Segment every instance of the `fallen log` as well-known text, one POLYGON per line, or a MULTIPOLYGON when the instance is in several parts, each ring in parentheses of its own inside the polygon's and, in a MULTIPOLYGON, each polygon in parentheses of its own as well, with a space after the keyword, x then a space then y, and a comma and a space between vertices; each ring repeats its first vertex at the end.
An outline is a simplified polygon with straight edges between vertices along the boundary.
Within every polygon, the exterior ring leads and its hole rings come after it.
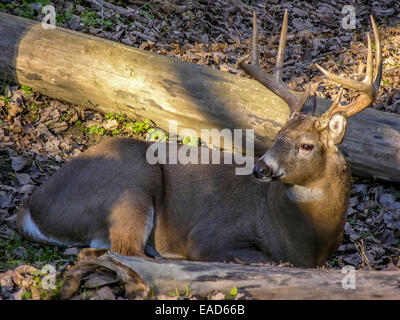
MULTIPOLYGON (((289 111, 286 104, 277 96, 253 80, 168 57, 162 56, 89 35, 57 27, 56 29, 43 29, 41 23, 6 14, 0 12, 0 76, 6 79, 30 86, 33 90, 53 98, 62 100, 75 104, 84 104, 103 113, 122 112, 133 118, 149 118, 161 128, 168 131, 168 120, 178 120, 178 129, 190 128, 195 130, 200 137, 200 129, 247 128, 255 128, 255 153, 261 155, 271 146, 274 136, 286 121, 289 111)), ((347 133, 341 148, 345 151, 354 174, 392 181, 400 182, 400 116, 368 109, 350 118, 347 133)), ((317 98, 317 113, 320 114, 330 106, 331 102, 317 98)))
POLYGON ((111 252, 96 258, 88 258, 81 260, 66 273, 64 279, 64 285, 61 292, 61 298, 68 299, 72 297, 80 287, 82 278, 90 273, 94 273, 101 267, 104 273, 104 268, 112 272, 117 280, 121 281, 125 286, 131 297, 138 296, 149 298, 153 295, 167 295, 171 292, 178 293, 183 296, 188 293, 204 299, 213 291, 219 291, 229 297, 232 288, 236 287, 239 293, 243 293, 248 297, 254 299, 394 299, 400 299, 400 271, 353 271, 355 276, 354 281, 350 279, 350 273, 343 273, 339 270, 306 269, 274 266, 259 266, 210 262, 200 262, 173 260, 159 260, 122 256, 111 252))

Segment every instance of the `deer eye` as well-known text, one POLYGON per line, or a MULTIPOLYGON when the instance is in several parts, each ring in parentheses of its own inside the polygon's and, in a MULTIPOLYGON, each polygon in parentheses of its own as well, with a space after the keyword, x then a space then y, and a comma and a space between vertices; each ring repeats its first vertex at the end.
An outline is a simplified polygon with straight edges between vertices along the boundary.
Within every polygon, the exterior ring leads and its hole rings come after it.
POLYGON ((299 150, 305 151, 309 151, 313 150, 314 146, 315 145, 309 144, 301 144, 299 148, 299 150))

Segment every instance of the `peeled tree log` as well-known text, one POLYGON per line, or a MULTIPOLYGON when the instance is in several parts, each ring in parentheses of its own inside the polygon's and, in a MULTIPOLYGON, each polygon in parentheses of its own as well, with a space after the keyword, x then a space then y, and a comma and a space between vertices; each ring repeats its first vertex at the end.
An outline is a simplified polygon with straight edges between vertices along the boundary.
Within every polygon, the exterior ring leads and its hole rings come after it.
MULTIPOLYGON (((0 12, 0 74, 2 78, 30 86, 33 90, 53 98, 76 104, 83 104, 102 113, 121 112, 132 118, 148 118, 165 131, 169 129, 169 120, 178 121, 177 131, 188 128, 195 130, 200 138, 202 129, 254 129, 254 148, 257 155, 263 154, 272 144, 274 136, 287 120, 289 110, 285 102, 254 80, 148 52, 85 34, 57 27, 56 29, 43 29, 41 23, 6 14, 0 12)), ((358 175, 400 182, 400 116, 368 109, 350 118, 346 135, 341 147, 346 154, 353 173, 358 175)), ((316 114, 321 114, 329 108, 331 101, 318 98, 316 114)), ((217 145, 219 141, 211 141, 217 145)))
POLYGON ((89 254, 84 257, 64 275, 64 283, 61 292, 61 299, 69 299, 78 291, 83 277, 96 272, 104 272, 104 268, 112 273, 114 277, 125 285, 125 291, 130 297, 141 296, 145 298, 150 298, 152 294, 159 295, 167 295, 171 292, 177 292, 183 296, 187 293, 205 299, 212 290, 219 291, 229 297, 233 287, 237 288, 239 293, 245 293, 247 297, 254 299, 394 299, 400 299, 400 271, 368 271, 350 270, 343 272, 339 270, 306 269, 274 266, 261 266, 234 264, 227 264, 215 262, 198 262, 163 259, 159 260, 122 256, 112 252, 96 258, 89 254))

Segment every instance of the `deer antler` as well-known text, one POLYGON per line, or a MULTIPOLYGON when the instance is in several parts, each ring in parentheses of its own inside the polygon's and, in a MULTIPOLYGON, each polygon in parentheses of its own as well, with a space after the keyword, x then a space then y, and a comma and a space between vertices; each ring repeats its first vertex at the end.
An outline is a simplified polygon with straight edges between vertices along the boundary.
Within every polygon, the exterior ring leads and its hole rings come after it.
POLYGON ((327 126, 330 119, 335 113, 343 113, 347 118, 361 111, 370 105, 374 101, 378 94, 382 73, 382 51, 378 31, 376 25, 372 16, 370 16, 371 24, 372 24, 376 50, 376 71, 373 70, 373 56, 370 33, 367 34, 368 44, 368 50, 366 74, 362 81, 358 81, 338 76, 328 71, 317 64, 316 65, 321 72, 330 80, 342 85, 344 87, 361 92, 360 98, 346 106, 342 106, 340 103, 343 87, 340 91, 328 111, 323 114, 316 122, 316 127, 320 130, 324 129, 327 126))
POLYGON ((288 19, 287 9, 286 8, 284 15, 276 63, 273 75, 266 75, 259 65, 259 56, 257 42, 257 38, 258 34, 257 30, 256 15, 253 11, 253 23, 252 46, 251 52, 247 55, 238 60, 237 65, 249 75, 283 99, 288 105, 292 115, 297 112, 300 112, 308 97, 309 91, 305 91, 303 98, 299 101, 290 91, 286 84, 282 80, 282 76, 284 53, 286 44, 286 40, 288 19), (250 64, 243 63, 251 56, 250 64))

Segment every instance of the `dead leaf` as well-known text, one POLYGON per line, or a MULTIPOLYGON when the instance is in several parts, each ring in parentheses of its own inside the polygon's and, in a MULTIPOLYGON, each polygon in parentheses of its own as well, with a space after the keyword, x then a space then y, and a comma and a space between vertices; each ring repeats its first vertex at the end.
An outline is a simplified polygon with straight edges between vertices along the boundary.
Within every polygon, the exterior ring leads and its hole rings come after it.
POLYGON ((106 286, 104 287, 103 287, 94 294, 96 294, 95 297, 91 298, 91 300, 115 300, 115 295, 111 289, 110 287, 106 286))
POLYGON ((89 275, 88 279, 86 279, 86 281, 82 287, 85 288, 96 288, 107 285, 114 284, 120 282, 115 278, 116 277, 111 275, 94 273, 94 274, 89 275))

